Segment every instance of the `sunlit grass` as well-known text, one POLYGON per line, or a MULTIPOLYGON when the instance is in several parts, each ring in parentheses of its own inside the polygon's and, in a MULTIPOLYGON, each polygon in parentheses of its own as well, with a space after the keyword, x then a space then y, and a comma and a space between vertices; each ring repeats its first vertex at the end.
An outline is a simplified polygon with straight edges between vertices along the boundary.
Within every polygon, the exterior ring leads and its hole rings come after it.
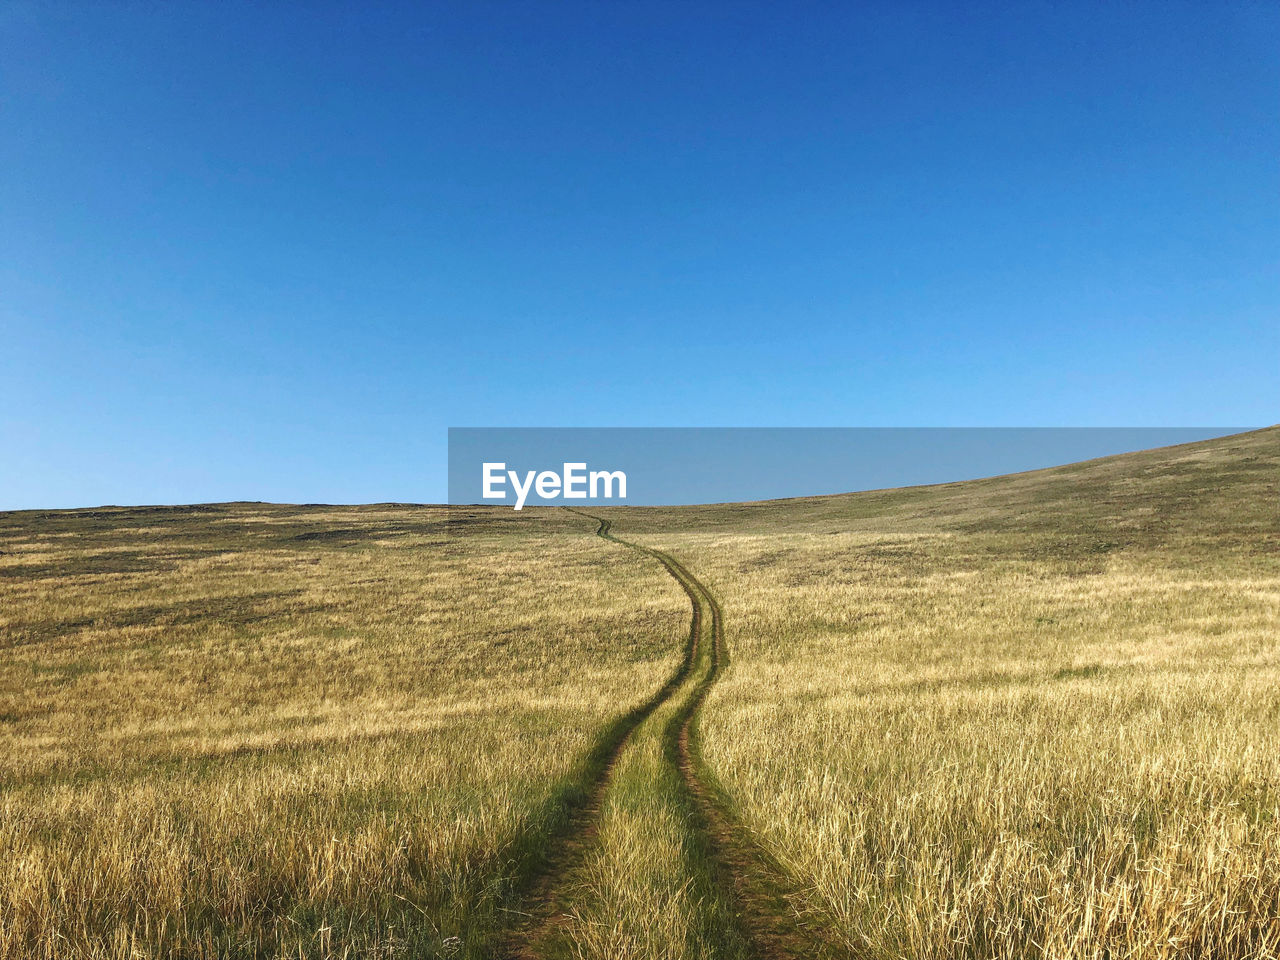
POLYGON ((584 525, 541 511, 514 528, 492 513, 473 518, 425 508, 302 509, 236 506, 206 511, 5 516, 0 566, 4 655, 0 677, 0 957, 485 955, 494 931, 505 924, 514 880, 540 850, 555 816, 555 792, 569 782, 602 725, 661 686, 678 660, 687 627, 684 595, 662 572, 595 539, 584 525))
MULTIPOLYGON (((656 560, 599 539, 586 518, 545 510, 453 511, 395 506, 356 508, 228 506, 0 515, 0 958, 489 956, 519 903, 514 891, 539 859, 601 731, 672 676, 688 633, 689 601, 656 560)), ((702 761, 742 823, 783 869, 794 909, 861 958, 1259 958, 1280 956, 1280 430, 977 483, 747 505, 607 512, 621 536, 669 550, 716 592, 733 663, 711 689, 698 722, 702 761)), ((689 686, 639 726, 614 766, 591 842, 568 882, 573 901, 552 953, 587 960, 735 956, 724 888, 713 876, 663 734, 689 686)))
POLYGON ((785 504, 632 514, 618 523, 649 531, 641 538, 678 555, 721 593, 734 664, 710 696, 702 721, 704 755, 745 822, 791 875, 798 910, 818 910, 856 957, 1098 957, 1275 957, 1280 951, 1280 565, 1276 492, 1280 447, 1271 431, 1247 439, 983 484, 785 504))

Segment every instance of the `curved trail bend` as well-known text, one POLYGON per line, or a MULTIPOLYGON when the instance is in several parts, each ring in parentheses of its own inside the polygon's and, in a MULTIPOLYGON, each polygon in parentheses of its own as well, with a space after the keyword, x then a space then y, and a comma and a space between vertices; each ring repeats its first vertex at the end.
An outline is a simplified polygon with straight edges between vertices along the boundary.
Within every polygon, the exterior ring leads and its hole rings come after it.
POLYGON ((711 879, 731 909, 733 930, 723 930, 725 941, 743 945, 747 956, 733 948, 733 960, 817 960, 837 953, 820 933, 803 925, 785 896, 787 886, 779 869, 753 840, 728 807, 703 762, 698 749, 696 717, 707 693, 728 663, 721 607, 713 595, 682 563, 665 551, 622 539, 612 533, 609 519, 566 508, 597 523, 597 536, 656 559, 681 586, 691 602, 691 626, 683 663, 655 695, 610 728, 594 751, 594 771, 583 802, 571 811, 565 825, 552 839, 551 852, 526 893, 524 919, 513 928, 500 955, 510 960, 542 960, 566 919, 574 893, 574 878, 597 834, 600 811, 618 761, 637 728, 661 706, 679 696, 681 705, 662 731, 664 757, 678 770, 682 796, 678 798, 687 810, 691 844, 704 856, 711 879))
POLYGON ((688 594, 692 607, 690 658, 694 667, 686 682, 694 689, 663 734, 668 741, 665 753, 677 766, 691 813, 690 828, 700 834, 695 839, 710 861, 712 875, 734 910, 739 942, 745 942, 751 956, 760 960, 813 960, 839 953, 820 931, 803 924, 785 895, 791 887, 769 856, 758 846, 730 809, 701 758, 697 736, 697 715, 708 692, 729 663, 721 606, 709 589, 683 564, 668 552, 617 537, 611 530, 610 520, 573 510, 598 522, 597 536, 648 555, 659 561, 688 594))
MULTIPOLYGON (((521 919, 510 927, 497 955, 505 960, 542 960, 545 946, 564 922, 571 906, 573 874, 583 863, 597 832, 601 807, 617 764, 637 728, 659 708, 685 687, 697 656, 700 636, 699 616, 696 607, 682 663, 662 687, 638 707, 608 727, 588 757, 585 791, 579 802, 570 806, 564 823, 548 839, 547 855, 526 886, 522 899, 521 919)), ((618 542, 608 534, 609 521, 588 517, 599 524, 597 535, 618 542)))

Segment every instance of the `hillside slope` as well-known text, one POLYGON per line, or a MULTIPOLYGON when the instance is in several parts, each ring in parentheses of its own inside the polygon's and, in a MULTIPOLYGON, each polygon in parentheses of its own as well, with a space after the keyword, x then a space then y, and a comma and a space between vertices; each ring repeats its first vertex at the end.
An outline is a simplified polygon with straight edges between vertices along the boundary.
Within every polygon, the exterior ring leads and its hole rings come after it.
POLYGON ((896 529, 900 530, 1046 532, 1084 536, 1103 531, 1148 544, 1171 536, 1273 537, 1280 533, 1280 425, 1227 437, 980 480, 815 497, 704 506, 600 509, 605 516, 625 516, 631 530, 742 530, 784 528, 800 531, 896 529))
POLYGON ((878 958, 1259 958, 1280 956, 1280 510, 1280 429, 989 480, 819 498, 694 508, 606 511, 619 531, 678 556, 704 580, 723 605, 730 666, 708 699, 700 730, 703 756, 745 827, 788 875, 795 913, 823 926, 855 956, 878 958))

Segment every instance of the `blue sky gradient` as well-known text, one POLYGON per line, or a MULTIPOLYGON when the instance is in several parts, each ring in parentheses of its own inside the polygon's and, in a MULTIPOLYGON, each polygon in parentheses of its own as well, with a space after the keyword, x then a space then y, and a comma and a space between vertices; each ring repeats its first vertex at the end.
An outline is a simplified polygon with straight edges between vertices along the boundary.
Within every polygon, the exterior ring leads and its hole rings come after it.
POLYGON ((447 426, 776 426, 1201 426, 1274 423, 1280 392, 1280 56, 1280 8, 1273 4, 451 4, 30 4, 0 7, 0 508, 253 499, 344 502, 444 500, 447 426))

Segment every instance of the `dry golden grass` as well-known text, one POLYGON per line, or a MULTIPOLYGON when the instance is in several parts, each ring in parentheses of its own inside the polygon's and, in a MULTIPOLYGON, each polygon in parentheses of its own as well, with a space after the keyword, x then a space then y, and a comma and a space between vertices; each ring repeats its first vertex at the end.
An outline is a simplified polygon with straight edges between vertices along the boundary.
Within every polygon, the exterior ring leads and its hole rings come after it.
MULTIPOLYGON (((663 685, 678 661, 688 629, 688 599, 656 561, 597 538, 585 518, 544 510, 447 511, 422 507, 221 507, 0 515, 0 958, 488 956, 517 902, 515 882, 536 864, 604 726, 663 685)), ((718 595, 732 659, 700 713, 701 757, 744 825, 783 868, 796 912, 821 921, 853 956, 875 958, 1266 958, 1280 955, 1280 430, 989 481, 824 498, 674 510, 606 509, 619 536, 669 550, 718 595)), ((580 960, 737 957, 724 891, 681 792, 664 734, 687 689, 635 729, 610 776, 591 847, 570 882, 576 901, 555 947, 580 960)))
POLYGON ((569 784, 602 725, 661 685, 678 660, 686 630, 686 599, 661 570, 598 540, 582 522, 539 510, 512 525, 507 511, 466 516, 430 508, 292 508, 236 505, 210 508, 0 515, 0 957, 343 956, 483 955, 511 905, 511 882, 537 853, 556 815, 556 792, 569 784))
POLYGON ((1280 554, 1280 431, 976 484, 735 507, 610 513, 621 533, 673 552, 719 592, 734 664, 712 693, 702 718, 704 756, 746 824, 781 863, 797 888, 796 910, 820 913, 855 956, 893 958, 1079 958, 1274 957, 1280 954, 1280 554))

